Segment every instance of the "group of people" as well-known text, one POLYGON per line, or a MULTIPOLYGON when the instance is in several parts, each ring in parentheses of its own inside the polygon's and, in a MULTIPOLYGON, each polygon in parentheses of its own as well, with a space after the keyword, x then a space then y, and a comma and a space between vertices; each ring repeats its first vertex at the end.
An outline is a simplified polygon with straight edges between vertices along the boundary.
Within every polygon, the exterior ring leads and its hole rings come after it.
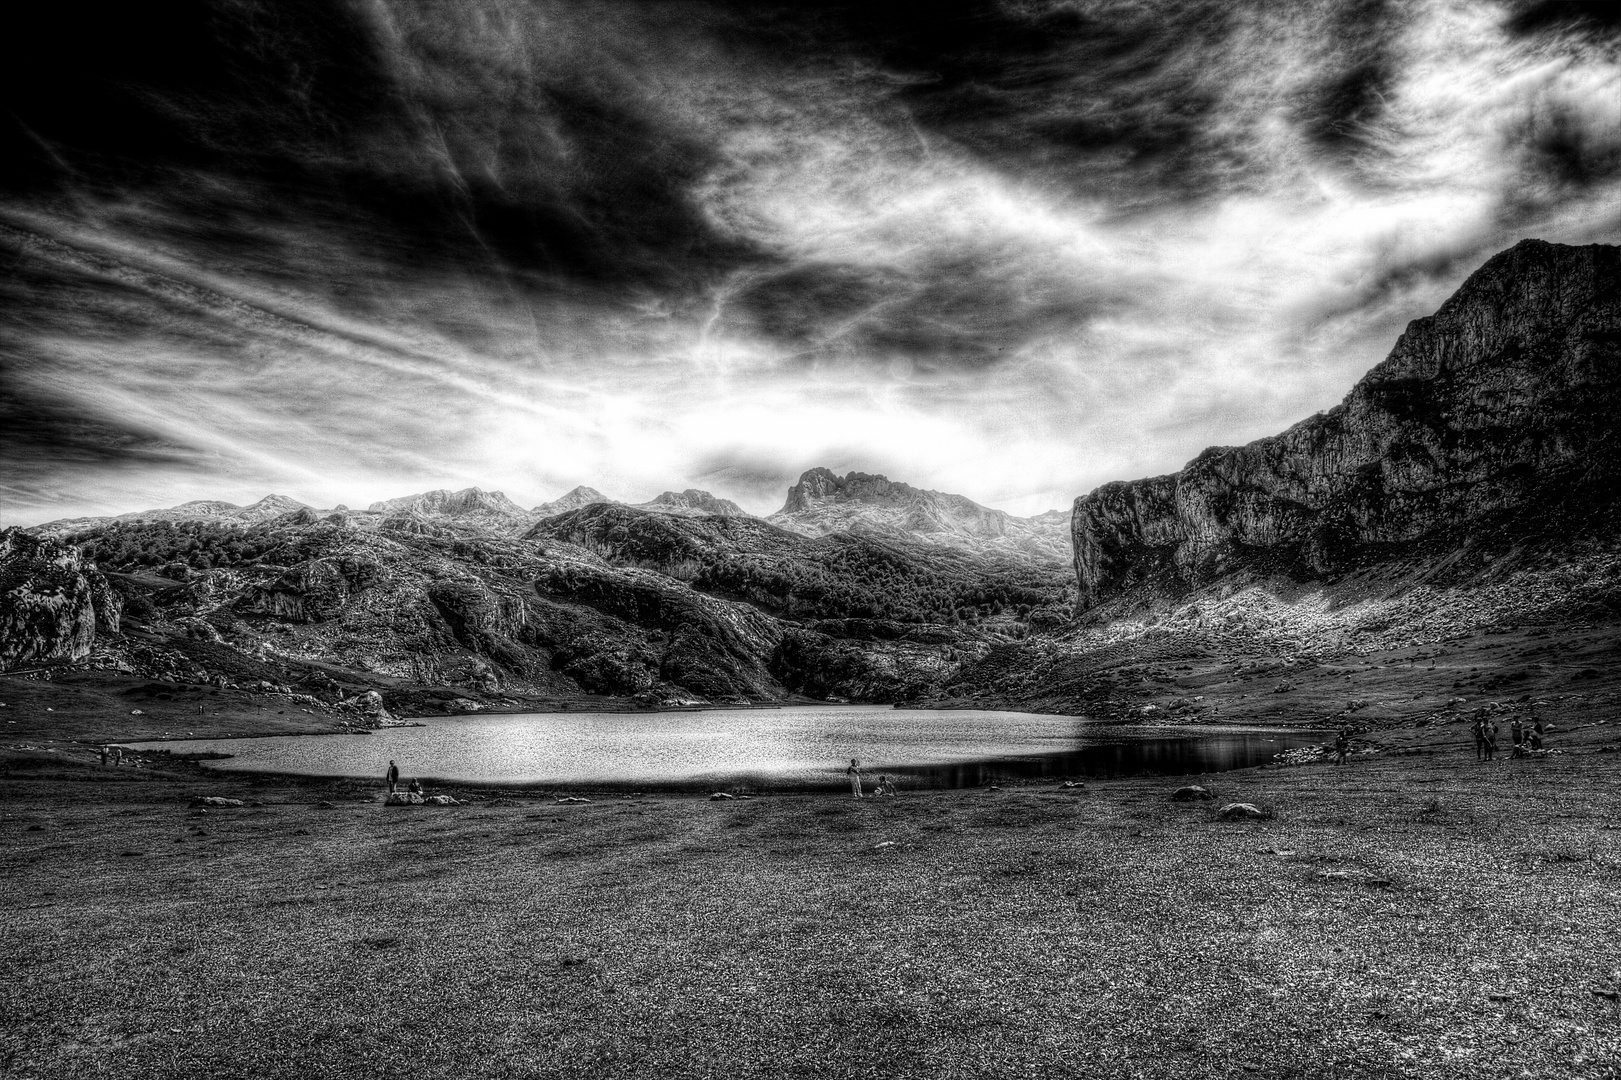
MULTIPOLYGON (((1542 750, 1545 732, 1541 720, 1525 721, 1516 716, 1510 724, 1511 756, 1518 759, 1529 753, 1542 750)), ((1494 760, 1498 748, 1500 729, 1496 720, 1482 715, 1476 718, 1472 726, 1478 760, 1494 760)))
POLYGON ((100 751, 100 764, 104 767, 108 765, 110 760, 114 766, 123 765, 124 753, 123 748, 118 746, 101 746, 100 751))
MULTIPOLYGON (((846 774, 850 780, 853 798, 864 798, 863 779, 858 759, 852 758, 849 766, 846 770, 846 774)), ((880 775, 872 794, 876 796, 893 796, 897 794, 894 781, 887 775, 880 775)))
MULTIPOLYGON (((385 776, 388 787, 388 792, 392 794, 396 793, 400 775, 395 761, 391 759, 388 766, 385 776)), ((411 794, 420 795, 424 792, 419 779, 414 778, 409 781, 407 790, 411 794)))

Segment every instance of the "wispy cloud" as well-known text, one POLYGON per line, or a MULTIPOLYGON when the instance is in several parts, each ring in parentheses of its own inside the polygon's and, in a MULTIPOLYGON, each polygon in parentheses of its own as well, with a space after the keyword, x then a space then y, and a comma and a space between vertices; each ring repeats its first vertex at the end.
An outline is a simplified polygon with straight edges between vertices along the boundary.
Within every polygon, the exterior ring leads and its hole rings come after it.
POLYGON ((1490 253, 1528 235, 1569 242, 1621 240, 1621 51, 1613 26, 1539 7, 1431 0, 1416 4, 948 3, 926 22, 883 4, 848 8, 368 2, 322 7, 294 28, 248 4, 222 5, 177 75, 116 68, 106 109, 142 140, 24 100, 9 144, 21 164, 0 187, 0 422, 10 513, 45 516, 279 490, 319 503, 360 503, 431 485, 478 483, 535 502, 583 482, 628 499, 698 484, 768 512, 803 467, 867 468, 1028 513, 1059 505, 1101 481, 1175 469, 1205 445, 1265 435, 1333 402, 1490 253))

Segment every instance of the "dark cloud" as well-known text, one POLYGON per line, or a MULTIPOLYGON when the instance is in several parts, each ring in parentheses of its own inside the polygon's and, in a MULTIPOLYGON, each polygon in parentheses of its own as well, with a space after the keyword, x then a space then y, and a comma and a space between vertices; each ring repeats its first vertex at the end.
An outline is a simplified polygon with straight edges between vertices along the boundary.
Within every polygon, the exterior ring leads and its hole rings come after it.
POLYGON ((873 470, 943 489, 1029 490, 1032 510, 1117 474, 1170 467, 1152 441, 1170 429, 1188 443, 1236 426, 1281 425, 1378 359, 1378 335, 1431 306, 1476 263, 1524 235, 1611 240, 1621 204, 1621 106, 1613 6, 1096 0, 805 5, 351 0, 180 0, 99 11, 48 5, 39 33, 5 35, 0 124, 0 383, 6 456, 70 493, 86 474, 188 476, 203 467, 250 484, 350 482, 344 502, 401 493, 365 487, 423 471, 536 494, 583 480, 611 491, 705 486, 764 504, 808 465, 873 470))
POLYGON ((1551 32, 1574 31, 1590 35, 1602 40, 1612 41, 1621 29, 1621 5, 1609 0, 1541 0, 1538 2, 1517 4, 1507 23, 1508 30, 1516 34, 1526 36, 1544 35, 1551 32))

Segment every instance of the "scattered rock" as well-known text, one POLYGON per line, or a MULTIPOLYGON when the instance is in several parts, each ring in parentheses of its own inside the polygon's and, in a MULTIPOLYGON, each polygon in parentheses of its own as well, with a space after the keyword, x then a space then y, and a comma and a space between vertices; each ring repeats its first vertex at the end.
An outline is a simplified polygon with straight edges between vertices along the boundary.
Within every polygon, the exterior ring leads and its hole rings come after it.
POLYGON ((555 799, 555 803, 562 804, 591 803, 592 799, 576 796, 566 796, 555 799))
POLYGON ((1179 788, 1171 794, 1171 800, 1185 802, 1192 801, 1207 801, 1212 799, 1212 795, 1205 787, 1197 785, 1190 785, 1179 788))
POLYGON ((447 806, 455 806, 464 805, 463 803, 447 795, 426 796, 423 800, 426 805, 447 806))
POLYGON ((1086 785, 1080 781, 1070 781, 1066 780, 1059 785, 1060 789, 1066 790, 1077 789, 1084 789, 1086 785))
POLYGON ((1388 887, 1393 883, 1389 878, 1370 871, 1356 869, 1321 870, 1314 875, 1318 880, 1343 882, 1378 887, 1388 887))
POLYGON ((725 792, 714 792, 709 797, 709 801, 728 801, 733 800, 733 796, 725 792))
POLYGON ((241 807, 245 805, 242 800, 213 796, 193 798, 189 805, 194 808, 220 808, 241 807))
POLYGON ((1221 819, 1228 820, 1251 819, 1260 819, 1266 816, 1264 812, 1253 804, 1245 803, 1231 803, 1220 808, 1218 815, 1221 819))
POLYGON ((387 793, 384 804, 388 806, 411 805, 423 805, 426 801, 423 796, 412 792, 396 792, 387 793))

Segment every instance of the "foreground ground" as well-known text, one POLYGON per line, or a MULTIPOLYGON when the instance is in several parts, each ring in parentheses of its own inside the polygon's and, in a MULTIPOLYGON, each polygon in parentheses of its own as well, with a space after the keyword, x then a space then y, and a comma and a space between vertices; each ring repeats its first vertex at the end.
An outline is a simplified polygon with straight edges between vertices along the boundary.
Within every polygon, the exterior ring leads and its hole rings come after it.
POLYGON ((1097 781, 1081 792, 1038 787, 913 794, 863 803, 827 794, 713 803, 696 796, 559 802, 545 793, 470 791, 464 808, 386 808, 360 786, 297 787, 84 766, 66 755, 13 761, 1 803, 0 1074, 19 1077, 334 1076, 901 1076, 1621 1077, 1621 814, 1621 755, 1601 751, 1613 729, 1592 721, 1563 731, 1560 756, 1476 765, 1460 725, 1411 731, 1347 765, 1255 770, 1207 778, 1217 803, 1171 803, 1172 779, 1097 781), (1253 801, 1274 816, 1257 822, 1216 821, 1212 804, 1253 801), (195 793, 242 797, 250 806, 204 813, 187 805, 195 793))

